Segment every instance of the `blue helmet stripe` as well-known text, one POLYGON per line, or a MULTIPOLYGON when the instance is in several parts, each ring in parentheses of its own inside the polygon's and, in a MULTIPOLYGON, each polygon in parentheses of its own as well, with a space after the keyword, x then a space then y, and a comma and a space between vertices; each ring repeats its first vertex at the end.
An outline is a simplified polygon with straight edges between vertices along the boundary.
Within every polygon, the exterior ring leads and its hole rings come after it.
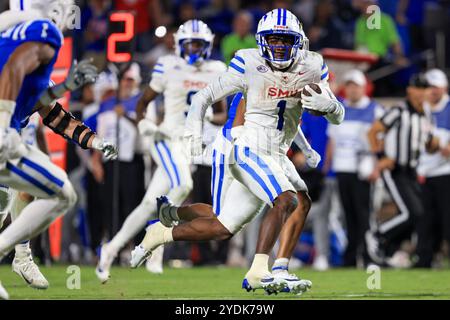
POLYGON ((24 9, 24 2, 23 1, 25 0, 20 0, 20 10, 23 11, 24 9))
POLYGON ((285 26, 286 25, 287 17, 287 13, 286 9, 283 9, 283 23, 281 23, 285 26))
POLYGON ((281 9, 277 9, 277 25, 280 25, 281 23, 281 9))

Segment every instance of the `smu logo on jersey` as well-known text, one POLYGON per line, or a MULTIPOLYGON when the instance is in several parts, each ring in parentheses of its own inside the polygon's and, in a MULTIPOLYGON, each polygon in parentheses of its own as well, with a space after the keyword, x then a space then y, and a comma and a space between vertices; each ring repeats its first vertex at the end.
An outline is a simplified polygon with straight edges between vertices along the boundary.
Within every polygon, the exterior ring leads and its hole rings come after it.
POLYGON ((183 87, 186 89, 202 89, 206 87, 208 83, 200 81, 196 81, 184 80, 183 83, 183 87))
POLYGON ((268 91, 268 95, 269 97, 278 98, 283 98, 296 96, 301 90, 300 89, 284 90, 280 88, 273 87, 269 87, 268 91))

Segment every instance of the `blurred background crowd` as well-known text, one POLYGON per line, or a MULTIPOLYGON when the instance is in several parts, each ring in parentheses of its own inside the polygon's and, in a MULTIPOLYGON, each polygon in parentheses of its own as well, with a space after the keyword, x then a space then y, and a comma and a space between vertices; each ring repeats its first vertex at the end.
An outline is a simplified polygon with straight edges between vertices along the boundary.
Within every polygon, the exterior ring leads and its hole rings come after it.
MULTIPOLYGON (((119 158, 116 163, 104 163, 100 154, 85 152, 69 144, 67 158, 67 169, 79 195, 77 209, 64 217, 61 256, 54 258, 44 250, 38 254, 44 262, 96 263, 95 250, 102 242, 115 234, 128 214, 140 203, 152 174, 152 160, 138 136, 134 121, 136 104, 144 87, 148 85, 153 67, 159 57, 174 52, 174 35, 179 25, 190 19, 204 20, 216 35, 211 58, 229 62, 237 50, 256 47, 255 34, 257 23, 264 14, 274 8, 287 8, 300 18, 312 51, 326 52, 329 48, 345 50, 345 58, 337 59, 335 55, 324 55, 331 71, 330 84, 336 95, 342 98, 350 116, 340 127, 329 126, 324 118, 304 114, 302 127, 313 148, 321 154, 322 162, 317 169, 308 168, 301 152, 293 145, 289 155, 307 183, 314 203, 291 266, 311 265, 320 271, 337 266, 361 266, 370 261, 393 267, 437 267, 445 265, 450 241, 450 197, 444 195, 450 191, 450 150, 443 141, 450 141, 450 109, 447 78, 449 67, 450 0, 252 0, 78 0, 81 11, 81 28, 67 34, 73 38, 73 54, 75 59, 92 58, 102 72, 96 84, 87 86, 71 95, 70 110, 98 133, 114 141, 119 130, 119 158), (405 104, 420 114, 427 114, 434 129, 440 128, 441 149, 427 152, 423 146, 406 165, 394 155, 395 163, 385 168, 393 171, 393 188, 389 189, 389 179, 384 178, 369 165, 374 148, 367 136, 381 122, 387 134, 393 127, 398 132, 395 143, 402 149, 400 138, 404 115, 394 121, 386 116, 394 107, 405 104), (130 11, 136 15, 136 36, 134 44, 133 64, 119 80, 106 57, 110 13, 116 10, 130 11), (380 28, 367 29, 371 4, 380 9, 380 28), (396 176, 396 170, 405 167, 412 171, 407 182, 396 176), (368 55, 364 67, 352 52, 368 55), (404 195, 405 183, 418 192, 404 195), (411 79, 419 72, 424 72, 422 79, 411 79), (411 198, 419 199, 419 205, 409 203, 411 198), (116 117, 120 117, 119 128, 114 125, 116 117), (390 223, 385 229, 379 228, 386 222, 390 223)), ((258 227, 256 220, 250 227, 227 243, 214 242, 194 244, 176 243, 166 247, 164 260, 176 268, 196 265, 219 265, 246 266, 253 255, 258 227)), ((188 201, 211 202, 202 195, 209 193, 208 164, 193 166, 194 189, 188 201)), ((164 114, 164 101, 160 98, 149 106, 148 111, 157 123, 164 114)), ((133 243, 121 253, 118 263, 127 264, 133 243)), ((414 145, 415 133, 404 138, 407 145, 414 145)), ((0 12, 8 6, 0 4, 0 12)))

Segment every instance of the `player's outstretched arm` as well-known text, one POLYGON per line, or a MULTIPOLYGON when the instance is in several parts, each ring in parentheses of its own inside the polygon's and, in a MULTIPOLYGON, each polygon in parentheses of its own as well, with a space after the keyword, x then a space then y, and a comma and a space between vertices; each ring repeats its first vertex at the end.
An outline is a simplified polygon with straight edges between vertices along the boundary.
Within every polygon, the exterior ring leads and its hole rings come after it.
POLYGON ((4 66, 0 76, 0 125, 2 128, 6 128, 10 126, 11 117, 14 112, 16 104, 16 100, 18 96, 25 77, 36 70, 40 65, 49 63, 49 61, 53 58, 55 51, 50 45, 36 42, 28 42, 20 46, 13 52, 4 66))
POLYGON ((96 135, 92 130, 77 119, 69 112, 63 109, 63 108, 57 101, 55 104, 43 107, 38 111, 43 119, 43 123, 57 134, 62 136, 66 139, 70 140, 74 142, 84 149, 93 149, 101 151, 108 160, 115 159, 118 153, 116 147, 111 143, 96 135))
POLYGON ((304 135, 300 125, 298 125, 297 129, 299 130, 298 131, 294 139, 294 143, 299 147, 305 156, 308 166, 312 168, 316 168, 317 167, 321 160, 321 156, 313 149, 304 135))
POLYGON ((228 71, 220 76, 216 80, 193 96, 186 122, 185 133, 184 137, 191 141, 191 154, 194 156, 198 156, 202 154, 202 140, 203 122, 207 108, 217 102, 232 94, 245 90, 245 84, 242 78, 228 71))
POLYGON ((47 106, 51 105, 55 100, 62 98, 65 93, 69 91, 74 91, 78 89, 87 84, 90 84, 95 82, 98 76, 98 72, 96 67, 92 63, 92 59, 86 60, 80 62, 74 61, 66 79, 63 83, 50 87, 41 94, 39 101, 40 107, 47 106))

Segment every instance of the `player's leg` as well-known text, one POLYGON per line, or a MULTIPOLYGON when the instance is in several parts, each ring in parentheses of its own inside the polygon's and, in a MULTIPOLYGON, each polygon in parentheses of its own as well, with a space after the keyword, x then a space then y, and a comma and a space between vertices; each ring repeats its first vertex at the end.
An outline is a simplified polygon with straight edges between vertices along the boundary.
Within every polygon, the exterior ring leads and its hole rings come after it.
MULTIPOLYGON (((289 180, 283 169, 282 157, 277 158, 263 154, 259 155, 246 146, 234 145, 234 158, 236 162, 231 167, 231 171, 234 177, 242 183, 264 202, 272 206, 271 210, 265 215, 261 224, 256 252, 254 260, 243 282, 243 288, 249 290, 261 287, 259 283, 262 274, 267 273, 269 254, 279 236, 281 230, 284 224, 297 206, 297 198, 295 188, 289 180)), ((273 291, 277 292, 286 281, 279 279, 272 279, 271 284, 275 285, 269 293, 273 291)))
POLYGON ((292 162, 286 157, 285 157, 283 162, 286 175, 289 179, 297 191, 298 205, 284 225, 280 234, 279 243, 279 247, 276 259, 272 267, 272 273, 275 278, 285 279, 289 286, 283 291, 299 294, 309 289, 312 285, 311 281, 301 279, 294 274, 290 274, 288 269, 289 263, 299 239, 302 231, 309 211, 311 207, 311 200, 307 192, 307 187, 305 183, 300 177, 292 162))
POLYGON ((228 239, 243 228, 242 227, 251 220, 258 211, 262 204, 261 200, 251 194, 243 185, 234 180, 227 192, 222 212, 219 216, 206 217, 198 218, 186 223, 173 227, 168 228, 160 223, 154 224, 148 231, 140 245, 135 248, 132 259, 132 267, 136 267, 151 255, 152 251, 160 245, 166 243, 177 241, 195 241, 218 240, 228 239), (239 201, 240 205, 239 210, 236 210, 236 201, 239 201))
POLYGON ((167 193, 170 187, 170 186, 163 168, 158 167, 155 171, 146 193, 142 201, 128 216, 125 220, 121 228, 111 241, 101 246, 98 253, 99 259, 96 269, 96 275, 103 284, 110 278, 110 268, 114 260, 121 248, 122 248, 146 226, 148 221, 156 219, 156 198, 161 194, 167 193))
POLYGON ((227 162, 230 153, 232 149, 232 143, 224 137, 220 131, 217 135, 212 147, 212 163, 211 186, 212 206, 207 204, 199 203, 178 207, 174 205, 167 199, 162 197, 158 206, 158 215, 161 221, 165 226, 170 227, 172 223, 180 220, 187 221, 191 221, 200 217, 211 217, 220 214, 221 207, 224 201, 227 190, 233 180, 233 178, 229 170, 227 162))
POLYGON ((36 148, 32 147, 27 147, 27 154, 23 157, 15 161, 11 161, 7 162, 6 168, 0 171, 0 183, 8 186, 14 189, 25 191, 38 198, 25 207, 19 217, 7 228, 0 235, 0 258, 3 258, 17 243, 29 239, 45 230, 55 218, 66 213, 68 209, 74 205, 76 201, 76 194, 65 172, 52 163, 48 157, 36 148))
MULTIPOLYGON (((23 241, 15 246, 15 254, 11 269, 20 276, 30 287, 38 289, 47 289, 49 285, 48 281, 41 272, 35 262, 34 262, 30 246, 30 240, 28 239, 23 241)), ((25 207, 34 200, 34 197, 27 193, 11 190, 11 209, 10 207, 12 221, 15 221, 25 207)))

